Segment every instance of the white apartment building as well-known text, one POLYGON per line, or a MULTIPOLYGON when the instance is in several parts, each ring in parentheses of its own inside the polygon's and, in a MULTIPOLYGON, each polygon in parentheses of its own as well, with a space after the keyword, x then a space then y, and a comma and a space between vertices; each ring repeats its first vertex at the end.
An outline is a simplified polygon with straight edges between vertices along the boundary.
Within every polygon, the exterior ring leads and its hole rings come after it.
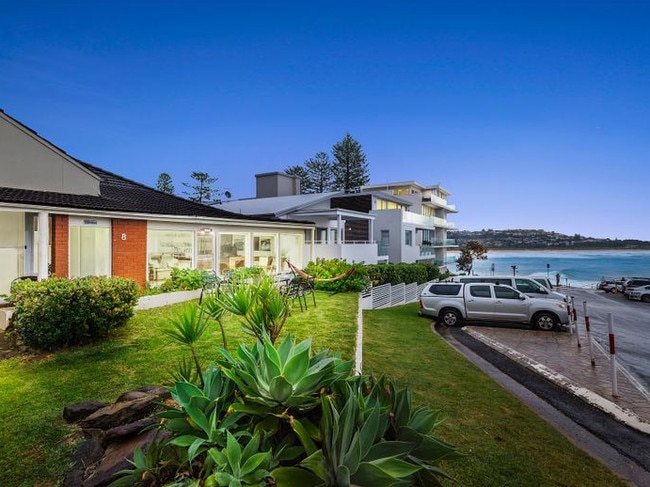
POLYGON ((425 186, 414 181, 368 185, 354 193, 336 192, 309 194, 300 194, 300 183, 298 178, 277 172, 256 175, 256 197, 225 202, 214 206, 225 210, 250 216, 265 217, 313 222, 316 227, 305 234, 305 262, 309 255, 322 258, 341 258, 351 262, 364 262, 368 264, 383 262, 432 262, 443 266, 446 262, 448 249, 457 247, 454 241, 447 238, 447 231, 456 227, 446 216, 457 212, 455 206, 448 204, 447 199, 450 193, 438 185, 425 186))

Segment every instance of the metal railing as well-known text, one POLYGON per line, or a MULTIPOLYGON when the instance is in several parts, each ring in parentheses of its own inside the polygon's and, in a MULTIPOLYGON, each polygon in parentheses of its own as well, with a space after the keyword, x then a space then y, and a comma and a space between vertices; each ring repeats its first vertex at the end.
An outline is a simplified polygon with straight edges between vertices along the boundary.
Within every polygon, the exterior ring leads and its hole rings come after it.
POLYGON ((368 291, 361 294, 361 303, 362 309, 375 309, 395 306, 417 301, 423 289, 427 283, 420 284, 414 283, 406 284, 402 283, 396 285, 386 284, 374 287, 368 291))

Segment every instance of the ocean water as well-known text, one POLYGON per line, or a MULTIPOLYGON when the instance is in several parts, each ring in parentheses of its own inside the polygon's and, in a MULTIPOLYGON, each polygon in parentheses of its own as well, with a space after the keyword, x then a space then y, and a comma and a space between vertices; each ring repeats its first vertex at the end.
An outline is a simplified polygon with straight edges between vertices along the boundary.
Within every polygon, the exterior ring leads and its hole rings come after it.
MULTIPOLYGON (((650 277, 650 251, 600 250, 551 250, 547 251, 517 250, 510 251, 490 250, 487 255, 487 260, 474 260, 473 273, 477 275, 490 275, 493 264, 495 274, 506 275, 512 275, 512 266, 516 264, 516 275, 548 276, 555 285, 557 272, 561 277, 561 284, 586 288, 595 287, 600 280, 607 279, 628 279, 633 276, 644 277, 650 277)), ((451 272, 457 272, 454 261, 459 253, 448 253, 448 267, 451 272)))

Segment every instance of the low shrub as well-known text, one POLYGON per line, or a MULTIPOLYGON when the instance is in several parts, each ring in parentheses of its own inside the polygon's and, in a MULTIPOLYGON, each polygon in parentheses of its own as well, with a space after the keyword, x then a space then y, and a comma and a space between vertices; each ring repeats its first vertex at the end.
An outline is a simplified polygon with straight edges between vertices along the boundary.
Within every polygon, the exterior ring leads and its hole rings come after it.
POLYGON ((429 263, 389 263, 387 264, 375 264, 366 266, 368 277, 374 286, 385 284, 413 283, 412 282, 422 283, 437 279, 443 278, 448 274, 439 272, 441 271, 437 265, 429 263))
POLYGON ((332 292, 359 292, 368 288, 369 282, 365 265, 359 264, 351 264, 343 259, 323 259, 319 258, 309 263, 304 272, 317 279, 314 284, 314 289, 332 292), (342 277, 339 279, 328 281, 319 281, 318 279, 332 279, 342 277), (351 270, 355 271, 346 276, 351 270))
POLYGON ((13 285, 11 299, 15 306, 15 311, 12 323, 24 343, 35 348, 48 350, 90 342, 107 335, 111 329, 124 325, 133 314, 133 310, 136 303, 139 289, 135 281, 121 278, 85 277, 77 279, 52 278, 36 282, 28 281, 21 281, 13 285))
POLYGON ((211 274, 206 271, 199 269, 181 268, 175 267, 171 269, 169 280, 167 279, 157 288, 159 292, 171 292, 176 291, 200 289, 211 274))
POLYGON ((240 267, 228 271, 227 275, 227 279, 233 281, 244 281, 248 279, 254 279, 261 278, 266 275, 264 268, 260 267, 240 267))

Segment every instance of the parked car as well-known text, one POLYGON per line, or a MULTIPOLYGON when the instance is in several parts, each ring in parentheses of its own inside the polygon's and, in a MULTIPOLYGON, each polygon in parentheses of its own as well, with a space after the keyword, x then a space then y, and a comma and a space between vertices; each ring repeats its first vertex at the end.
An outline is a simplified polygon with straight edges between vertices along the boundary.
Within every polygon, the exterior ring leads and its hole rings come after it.
POLYGON ((561 300, 532 298, 507 285, 487 283, 432 282, 425 286, 420 296, 420 307, 419 314, 437 318, 438 322, 450 326, 456 326, 465 320, 519 323, 526 323, 543 330, 551 330, 560 325, 569 323, 568 304, 561 300))
POLYGON ((625 281, 623 280, 604 280, 599 283, 597 288, 606 292, 607 293, 615 292, 616 293, 621 293, 624 291, 625 281))
POLYGON ((636 300, 648 303, 650 303, 650 285, 643 286, 638 286, 630 290, 627 295, 628 299, 632 300, 636 300))
POLYGON ((633 277, 628 280, 624 283, 624 287, 623 292, 624 290, 625 295, 629 297, 630 292, 634 290, 635 288, 650 285, 650 278, 641 278, 633 277))
POLYGON ((452 281, 466 283, 475 282, 501 284, 512 287, 531 297, 563 300, 568 303, 567 297, 563 294, 550 290, 538 282, 534 278, 523 276, 493 275, 495 276, 455 276, 451 278, 452 281))
POLYGON ((553 291, 554 287, 549 278, 545 277, 532 277, 532 279, 539 283, 549 290, 553 291))

